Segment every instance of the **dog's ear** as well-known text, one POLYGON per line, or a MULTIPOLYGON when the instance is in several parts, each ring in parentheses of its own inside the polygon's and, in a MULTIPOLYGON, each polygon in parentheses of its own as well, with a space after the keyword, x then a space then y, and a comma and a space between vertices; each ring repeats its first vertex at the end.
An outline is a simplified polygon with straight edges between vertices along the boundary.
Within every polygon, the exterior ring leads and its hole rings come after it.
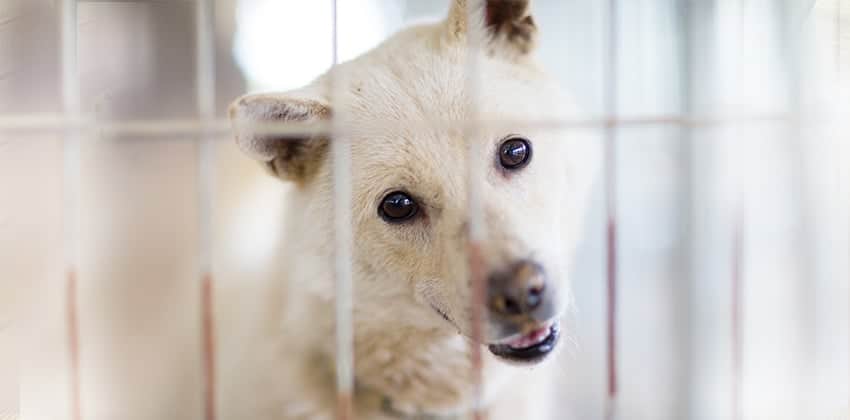
POLYGON ((453 0, 452 8, 448 20, 449 29, 454 37, 464 39, 474 31, 483 31, 483 41, 491 54, 501 54, 510 57, 519 57, 527 55, 535 49, 537 42, 538 30, 531 12, 531 0, 453 0))
POLYGON ((300 183, 306 180, 315 173, 328 153, 329 137, 316 131, 316 124, 331 120, 331 108, 325 98, 307 89, 299 91, 277 94, 255 94, 243 96, 232 103, 229 109, 229 115, 232 122, 237 144, 242 151, 262 163, 270 172, 284 180, 290 180, 300 183), (283 129, 294 134, 273 134, 275 128, 283 129))

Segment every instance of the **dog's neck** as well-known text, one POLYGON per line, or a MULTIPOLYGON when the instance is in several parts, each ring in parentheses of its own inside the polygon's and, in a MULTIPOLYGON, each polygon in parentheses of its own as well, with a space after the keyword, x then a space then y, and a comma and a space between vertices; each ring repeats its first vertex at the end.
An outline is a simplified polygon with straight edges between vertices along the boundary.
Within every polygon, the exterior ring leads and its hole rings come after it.
POLYGON ((468 341, 450 329, 384 328, 376 331, 364 331, 358 334, 355 344, 355 371, 357 386, 365 392, 380 394, 381 399, 392 403, 384 407, 392 407, 394 412, 415 416, 420 414, 440 418, 468 411, 472 401, 472 377, 468 341))
POLYGON ((355 362, 357 398, 372 400, 371 407, 380 410, 382 418, 414 420, 449 420, 457 418, 468 418, 477 402, 487 408, 503 396, 505 391, 523 370, 507 365, 488 353, 484 353, 481 395, 476 396, 470 351, 471 341, 451 329, 435 329, 397 328, 372 335, 357 335, 355 362))

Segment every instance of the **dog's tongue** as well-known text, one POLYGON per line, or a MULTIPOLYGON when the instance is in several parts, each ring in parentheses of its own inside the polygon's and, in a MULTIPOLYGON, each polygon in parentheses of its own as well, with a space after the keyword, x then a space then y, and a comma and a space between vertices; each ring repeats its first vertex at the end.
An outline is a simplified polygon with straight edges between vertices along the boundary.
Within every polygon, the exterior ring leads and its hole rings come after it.
POLYGON ((535 330, 530 333, 504 343, 512 348, 519 349, 531 347, 543 341, 550 334, 551 326, 546 326, 535 330))

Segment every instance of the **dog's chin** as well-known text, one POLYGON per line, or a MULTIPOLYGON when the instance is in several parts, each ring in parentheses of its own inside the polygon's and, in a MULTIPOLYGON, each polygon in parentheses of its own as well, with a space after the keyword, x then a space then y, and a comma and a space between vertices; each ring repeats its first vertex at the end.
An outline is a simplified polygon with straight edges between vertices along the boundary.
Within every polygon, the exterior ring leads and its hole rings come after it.
POLYGON ((529 365, 537 364, 543 360, 553 352, 558 344, 560 332, 560 324, 556 321, 550 321, 543 324, 538 328, 527 334, 511 336, 507 339, 488 345, 490 352, 499 358, 512 364, 529 365))

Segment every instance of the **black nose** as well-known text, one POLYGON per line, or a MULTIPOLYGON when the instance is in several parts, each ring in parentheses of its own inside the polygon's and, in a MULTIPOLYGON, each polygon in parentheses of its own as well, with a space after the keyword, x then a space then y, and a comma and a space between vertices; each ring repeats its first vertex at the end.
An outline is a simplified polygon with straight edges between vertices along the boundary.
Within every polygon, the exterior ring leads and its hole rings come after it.
POLYGON ((491 274, 488 280, 489 298, 489 308, 492 313, 503 316, 516 316, 531 315, 542 303, 545 297, 545 274, 541 266, 531 261, 523 260, 512 265, 509 269, 491 274))

